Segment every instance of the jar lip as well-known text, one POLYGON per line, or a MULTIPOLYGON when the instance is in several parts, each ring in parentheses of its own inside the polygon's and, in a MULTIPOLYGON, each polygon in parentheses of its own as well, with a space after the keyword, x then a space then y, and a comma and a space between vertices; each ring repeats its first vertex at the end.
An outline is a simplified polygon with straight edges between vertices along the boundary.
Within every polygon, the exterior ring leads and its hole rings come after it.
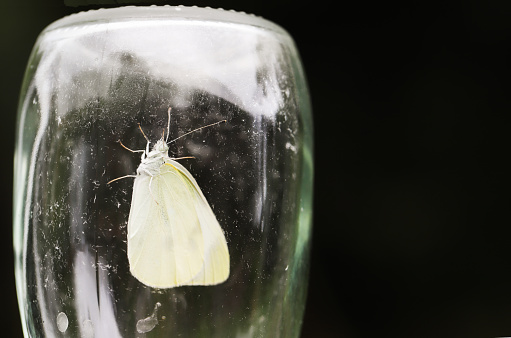
POLYGON ((69 15, 54 22, 45 28, 46 31, 72 26, 80 24, 119 21, 130 19, 136 19, 149 20, 154 19, 159 20, 163 19, 168 20, 195 20, 238 24, 258 27, 264 29, 287 35, 287 32, 280 26, 268 20, 261 17, 243 12, 218 8, 190 6, 176 6, 166 5, 162 6, 153 5, 149 6, 126 6, 114 8, 107 8, 84 11, 69 15))

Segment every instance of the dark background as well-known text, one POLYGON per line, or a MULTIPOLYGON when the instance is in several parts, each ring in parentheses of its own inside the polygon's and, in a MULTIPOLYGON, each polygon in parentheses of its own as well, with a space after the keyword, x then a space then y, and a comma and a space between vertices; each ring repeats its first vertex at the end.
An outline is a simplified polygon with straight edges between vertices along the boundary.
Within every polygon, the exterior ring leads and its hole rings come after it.
MULTIPOLYGON (((508 85, 510 79, 511 1, 468 1, 415 4, 403 6, 385 0, 376 5, 361 1, 359 5, 339 3, 335 8, 325 2, 301 2, 289 0, 231 1, 182 1, 171 4, 207 6, 243 11, 265 17, 283 26, 294 38, 301 53, 311 92, 314 116, 316 163, 314 232, 308 303, 303 326, 303 337, 484 337, 511 336, 511 231, 508 176, 510 99, 508 85)), ((4 162, 2 166, 1 220, 4 230, 0 247, 3 266, 2 287, 2 337, 21 337, 21 331, 14 285, 11 223, 12 193, 12 164, 15 120, 18 96, 25 66, 36 37, 45 26, 65 15, 87 9, 112 6, 115 1, 67 0, 78 7, 67 7, 62 0, 27 0, 20 4, 0 4, 1 121, 0 140, 4 162), (86 3, 104 4, 95 7, 86 3)))

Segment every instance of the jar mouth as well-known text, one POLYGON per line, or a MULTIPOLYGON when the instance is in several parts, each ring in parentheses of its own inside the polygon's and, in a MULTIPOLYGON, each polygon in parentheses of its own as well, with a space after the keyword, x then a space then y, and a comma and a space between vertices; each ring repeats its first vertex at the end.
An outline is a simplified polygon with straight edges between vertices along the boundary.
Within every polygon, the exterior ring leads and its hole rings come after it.
POLYGON ((103 22, 111 22, 129 20, 135 19, 140 20, 169 20, 204 21, 219 22, 246 25, 268 30, 287 35, 287 32, 280 26, 268 20, 253 14, 231 10, 217 9, 208 7, 186 6, 173 6, 169 5, 159 6, 153 5, 151 6, 128 6, 113 8, 91 10, 77 13, 64 17, 50 24, 45 30, 47 32, 53 30, 72 26, 88 24, 95 24, 103 22))

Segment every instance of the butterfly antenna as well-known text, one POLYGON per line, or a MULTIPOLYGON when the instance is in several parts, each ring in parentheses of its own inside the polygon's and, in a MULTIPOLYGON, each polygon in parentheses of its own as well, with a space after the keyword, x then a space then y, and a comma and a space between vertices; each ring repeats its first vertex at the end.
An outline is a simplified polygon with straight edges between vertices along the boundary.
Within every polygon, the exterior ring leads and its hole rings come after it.
POLYGON ((182 135, 166 143, 168 144, 172 143, 181 138, 199 130, 213 126, 223 123, 225 123, 228 121, 226 120, 222 120, 208 125, 197 128, 182 135))
POLYGON ((165 142, 167 143, 169 135, 170 135, 170 117, 171 107, 169 107, 168 110, 168 116, 167 133, 167 137, 165 138, 165 142))

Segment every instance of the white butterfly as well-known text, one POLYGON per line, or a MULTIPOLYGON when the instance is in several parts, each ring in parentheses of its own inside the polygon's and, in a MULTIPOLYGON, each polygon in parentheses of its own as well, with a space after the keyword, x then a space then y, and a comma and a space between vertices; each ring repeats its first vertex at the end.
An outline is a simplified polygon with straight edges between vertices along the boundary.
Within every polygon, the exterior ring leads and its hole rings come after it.
MULTIPOLYGON (((120 144, 125 148, 133 152, 142 152, 142 159, 136 174, 120 177, 109 182, 128 177, 135 177, 131 206, 128 223, 127 248, 130 271, 141 283, 156 288, 169 288, 186 285, 215 285, 223 282, 229 277, 230 261, 226 240, 221 228, 212 210, 194 178, 189 171, 176 161, 183 158, 172 158, 168 156, 168 144, 163 135, 149 152, 150 141, 139 127, 147 141, 146 150, 132 150, 120 144)), ((226 121, 221 121, 194 130, 182 135, 174 140, 200 129, 226 121)), ((170 125, 170 107, 169 109, 169 125, 167 129, 167 139, 170 125)))

